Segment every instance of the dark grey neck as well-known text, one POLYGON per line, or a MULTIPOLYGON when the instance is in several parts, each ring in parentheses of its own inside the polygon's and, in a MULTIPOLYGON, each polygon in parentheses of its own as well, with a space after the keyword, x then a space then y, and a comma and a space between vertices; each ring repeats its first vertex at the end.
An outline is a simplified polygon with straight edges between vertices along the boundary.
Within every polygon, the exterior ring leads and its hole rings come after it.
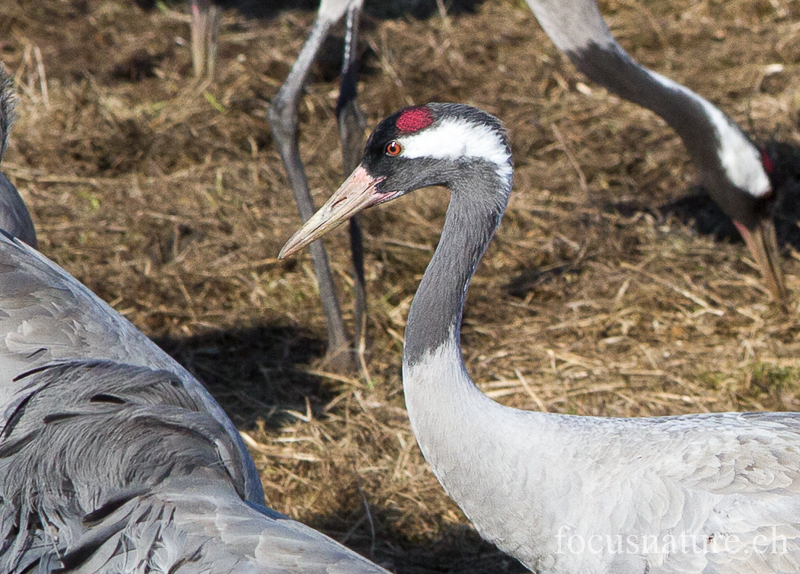
POLYGON ((754 218, 754 204, 760 196, 768 191, 769 184, 761 163, 758 150, 732 120, 712 104, 686 88, 646 69, 633 60, 614 39, 604 21, 594 0, 526 0, 547 34, 560 50, 565 53, 582 73, 621 97, 651 110, 663 118, 681 137, 691 157, 701 172, 703 180, 711 195, 729 216, 745 224, 754 218))
POLYGON ((705 169, 705 165, 718 164, 717 151, 719 147, 714 126, 711 122, 699 96, 687 89, 654 75, 631 58, 614 39, 600 13, 594 0, 526 0, 547 34, 560 50, 565 53, 580 71, 594 81, 628 100, 643 106, 657 113, 680 135, 693 158, 705 169))
MULTIPOLYGON (((699 97, 689 90, 672 82, 666 83, 636 62, 617 43, 602 45, 592 42, 587 47, 566 53, 579 70, 591 79, 631 102, 644 106, 659 115, 679 134, 693 159, 704 170, 722 170, 718 154, 720 143, 716 129, 699 97)), ((735 124, 720 112, 725 121, 735 124)))
POLYGON ((481 258, 499 224, 506 206, 512 183, 510 174, 504 179, 485 163, 478 174, 462 169, 461 177, 449 185, 451 198, 439 244, 427 268, 410 309, 405 333, 404 362, 411 365, 417 363, 428 352, 433 352, 449 339, 459 342, 461 320, 467 288, 481 258))
POLYGON ((616 43, 603 45, 592 43, 587 47, 567 54, 579 69, 592 79, 628 100, 648 108, 663 118, 681 137, 691 158, 700 171, 702 179, 711 196, 730 217, 748 227, 752 225, 757 217, 760 193, 767 191, 768 179, 761 165, 759 152, 749 139, 730 118, 714 106, 690 90, 648 70, 637 63, 616 43), (737 165, 725 167, 722 162, 722 156, 727 156, 737 165))

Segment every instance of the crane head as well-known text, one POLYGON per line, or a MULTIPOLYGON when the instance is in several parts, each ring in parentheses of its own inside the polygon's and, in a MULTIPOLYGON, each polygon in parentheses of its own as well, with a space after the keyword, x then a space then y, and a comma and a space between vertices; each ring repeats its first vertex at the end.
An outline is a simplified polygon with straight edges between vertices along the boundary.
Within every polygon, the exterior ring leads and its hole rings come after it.
POLYGON ((392 200, 420 188, 435 185, 448 185, 457 178, 469 177, 469 167, 479 165, 487 168, 484 172, 493 173, 507 184, 502 187, 506 194, 510 187, 512 173, 511 154, 505 129, 500 121, 485 112, 464 104, 430 104, 401 109, 385 119, 378 125, 368 140, 361 163, 319 211, 298 230, 280 251, 279 258, 284 258, 298 251, 359 212, 372 206, 392 200))

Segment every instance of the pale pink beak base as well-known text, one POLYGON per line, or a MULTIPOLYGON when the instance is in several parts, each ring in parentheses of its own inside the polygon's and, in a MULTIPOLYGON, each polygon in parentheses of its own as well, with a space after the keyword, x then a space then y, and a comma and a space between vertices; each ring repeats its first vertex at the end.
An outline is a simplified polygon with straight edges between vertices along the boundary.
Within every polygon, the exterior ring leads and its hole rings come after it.
POLYGON ((278 256, 279 260, 288 257, 319 238, 356 214, 371 206, 384 201, 388 198, 386 194, 378 193, 375 188, 384 179, 371 177, 363 166, 358 166, 330 198, 286 243, 278 256))

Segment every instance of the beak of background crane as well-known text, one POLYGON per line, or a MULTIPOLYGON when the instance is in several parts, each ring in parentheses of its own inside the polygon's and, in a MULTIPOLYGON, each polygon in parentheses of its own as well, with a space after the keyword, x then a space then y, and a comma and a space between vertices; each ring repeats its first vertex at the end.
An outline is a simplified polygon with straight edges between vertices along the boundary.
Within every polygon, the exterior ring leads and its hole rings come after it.
POLYGON ((751 229, 735 221, 735 223, 760 268, 767 287, 777 302, 784 303, 786 299, 786 291, 781 266, 780 256, 774 223, 770 217, 761 218, 751 229))
POLYGON ((331 197, 289 240, 282 249, 277 258, 283 259, 297 252, 364 209, 389 200, 397 196, 400 192, 383 193, 375 189, 384 177, 375 178, 371 176, 363 166, 358 166, 331 197))

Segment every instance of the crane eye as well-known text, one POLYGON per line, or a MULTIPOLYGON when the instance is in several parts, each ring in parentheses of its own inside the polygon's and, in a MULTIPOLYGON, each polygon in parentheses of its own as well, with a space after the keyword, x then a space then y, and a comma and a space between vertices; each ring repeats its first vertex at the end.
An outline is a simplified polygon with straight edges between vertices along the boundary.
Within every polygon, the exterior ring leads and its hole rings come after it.
POLYGON ((385 151, 386 155, 393 156, 398 156, 403 151, 403 147, 398 142, 393 140, 386 145, 385 151))

